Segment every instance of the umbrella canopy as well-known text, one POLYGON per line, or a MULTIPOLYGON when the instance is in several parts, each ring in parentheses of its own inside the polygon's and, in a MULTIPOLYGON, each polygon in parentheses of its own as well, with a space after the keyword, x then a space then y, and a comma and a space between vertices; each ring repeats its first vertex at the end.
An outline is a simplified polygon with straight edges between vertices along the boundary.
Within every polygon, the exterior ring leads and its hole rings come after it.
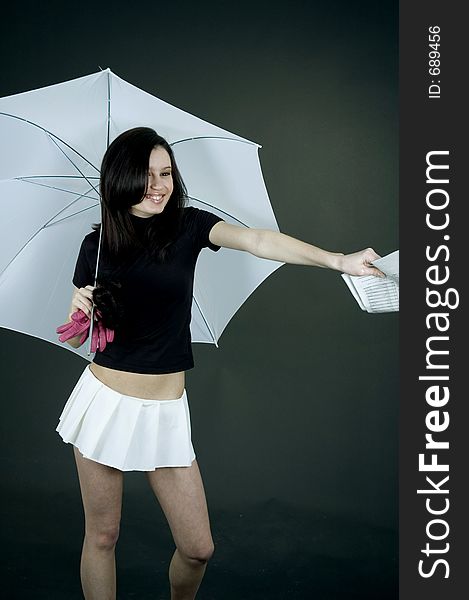
MULTIPOLYGON (((57 340, 56 327, 66 319, 73 288, 71 280, 81 240, 101 218, 99 187, 99 167, 105 151, 111 141, 125 130, 139 126, 152 127, 170 143, 189 194, 189 204, 218 214, 227 222, 243 226, 279 230, 265 187, 258 156, 259 145, 183 111, 129 84, 107 69, 85 77, 0 99, 0 197, 2 217, 0 228, 0 326, 34 336, 62 346, 57 340)), ((228 322, 253 291, 283 263, 257 258, 248 253, 222 248, 217 254, 203 249, 196 267, 192 308, 191 334, 194 342, 217 343, 228 322)), ((87 358, 85 348, 73 349, 68 343, 64 347, 87 358)))

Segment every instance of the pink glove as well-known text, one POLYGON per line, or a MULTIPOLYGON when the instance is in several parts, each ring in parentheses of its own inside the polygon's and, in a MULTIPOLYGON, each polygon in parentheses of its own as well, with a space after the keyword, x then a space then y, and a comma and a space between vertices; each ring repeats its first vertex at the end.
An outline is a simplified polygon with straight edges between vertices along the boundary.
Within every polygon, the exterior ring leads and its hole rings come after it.
MULTIPOLYGON (((90 319, 80 308, 71 315, 71 321, 60 326, 55 331, 60 334, 59 341, 64 342, 81 334, 80 340, 80 344, 84 343, 89 334, 90 319)), ((99 311, 96 311, 97 319, 94 323, 91 342, 91 352, 102 351, 106 348, 106 343, 112 342, 114 338, 114 331, 104 327, 102 323, 99 319, 100 315, 99 311)))
POLYGON ((80 334, 81 333, 80 343, 82 344, 86 339, 88 337, 90 320, 83 311, 79 309, 71 315, 71 321, 57 327, 56 332, 60 334, 59 339, 60 342, 64 342, 80 334))
POLYGON ((102 351, 104 350, 108 342, 112 342, 114 338, 114 331, 103 326, 102 322, 98 319, 94 324, 92 333, 91 344, 91 352, 102 351))

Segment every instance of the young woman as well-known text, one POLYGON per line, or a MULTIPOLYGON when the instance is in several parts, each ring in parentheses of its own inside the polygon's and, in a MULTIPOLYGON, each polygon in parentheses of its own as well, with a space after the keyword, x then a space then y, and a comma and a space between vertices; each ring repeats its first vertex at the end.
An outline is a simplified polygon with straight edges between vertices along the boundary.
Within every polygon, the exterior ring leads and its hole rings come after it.
MULTIPOLYGON (((86 600, 111 600, 116 598, 116 584, 114 551, 119 532, 124 470, 144 471, 168 521, 176 547, 169 569, 171 600, 194 599, 214 549, 203 485, 191 440, 190 418, 184 376, 185 371, 194 366, 191 348, 190 327, 193 278, 198 255, 204 246, 216 251, 223 247, 249 252, 258 257, 289 263, 325 267, 353 275, 383 275, 370 263, 379 256, 370 248, 350 255, 329 252, 275 231, 240 227, 227 223, 213 213, 186 206, 186 191, 170 146, 151 128, 135 128, 120 135, 108 148, 102 162, 100 189, 102 202, 103 226, 97 285, 93 287, 98 252, 99 226, 83 239, 73 279, 74 289, 69 316, 80 310, 90 319, 93 303, 107 327, 115 329, 114 341, 101 344, 91 364, 87 365, 64 407, 57 430, 65 442, 73 444, 85 515, 85 534, 81 562, 82 586, 86 600)), ((67 341, 77 348, 84 338, 79 334, 67 341)))

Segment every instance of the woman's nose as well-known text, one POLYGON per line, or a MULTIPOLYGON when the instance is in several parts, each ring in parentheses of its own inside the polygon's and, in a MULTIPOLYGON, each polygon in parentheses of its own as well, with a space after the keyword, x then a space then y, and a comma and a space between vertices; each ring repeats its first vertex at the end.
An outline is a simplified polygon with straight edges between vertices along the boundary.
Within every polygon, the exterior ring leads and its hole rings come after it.
POLYGON ((150 181, 150 187, 153 189, 158 189, 162 187, 162 184, 160 180, 156 178, 152 178, 150 181))

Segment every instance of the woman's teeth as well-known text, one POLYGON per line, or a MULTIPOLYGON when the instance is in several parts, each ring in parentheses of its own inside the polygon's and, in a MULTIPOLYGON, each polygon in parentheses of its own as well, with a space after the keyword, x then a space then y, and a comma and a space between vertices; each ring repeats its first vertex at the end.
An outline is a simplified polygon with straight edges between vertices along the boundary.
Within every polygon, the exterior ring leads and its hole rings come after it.
POLYGON ((163 195, 159 195, 147 194, 146 197, 155 203, 160 203, 163 198, 163 195))

